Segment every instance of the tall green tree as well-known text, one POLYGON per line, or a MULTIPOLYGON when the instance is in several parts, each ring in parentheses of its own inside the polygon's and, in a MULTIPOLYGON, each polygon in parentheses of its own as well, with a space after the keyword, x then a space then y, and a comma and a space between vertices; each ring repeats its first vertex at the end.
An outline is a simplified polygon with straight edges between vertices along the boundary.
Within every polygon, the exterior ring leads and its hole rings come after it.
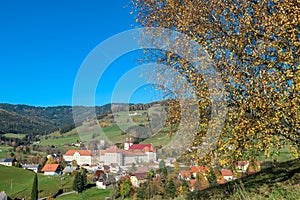
POLYGON ((159 162, 159 168, 160 170, 166 167, 165 162, 163 159, 159 162))
POLYGON ((82 168, 84 169, 81 169, 81 179, 83 187, 83 189, 86 189, 87 185, 87 180, 86 169, 82 168))
POLYGON ((165 196, 168 198, 174 199, 174 198, 176 194, 176 187, 174 183, 173 179, 170 179, 167 184, 165 190, 165 196))
POLYGON ((189 186, 187 181, 185 180, 187 179, 183 179, 182 183, 182 187, 183 193, 185 193, 189 191, 189 186))
POLYGON ((31 200, 37 200, 38 198, 38 178, 37 173, 35 173, 33 182, 31 196, 31 200))
POLYGON ((74 178, 73 185, 73 189, 78 193, 82 193, 83 189, 84 191, 84 186, 82 176, 80 172, 77 172, 74 178))

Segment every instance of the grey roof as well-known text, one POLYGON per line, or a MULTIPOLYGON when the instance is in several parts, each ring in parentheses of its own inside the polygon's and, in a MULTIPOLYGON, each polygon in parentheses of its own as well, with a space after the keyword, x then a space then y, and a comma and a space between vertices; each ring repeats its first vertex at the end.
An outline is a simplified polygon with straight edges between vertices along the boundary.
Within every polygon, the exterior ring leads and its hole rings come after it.
POLYGON ((71 166, 66 166, 63 171, 65 173, 70 173, 76 170, 78 168, 74 166, 69 167, 71 166))
POLYGON ((6 162, 14 162, 15 160, 15 158, 7 158, 3 161, 6 162))
POLYGON ((21 168, 37 168, 42 167, 38 164, 26 164, 21 166, 23 167, 21 168))

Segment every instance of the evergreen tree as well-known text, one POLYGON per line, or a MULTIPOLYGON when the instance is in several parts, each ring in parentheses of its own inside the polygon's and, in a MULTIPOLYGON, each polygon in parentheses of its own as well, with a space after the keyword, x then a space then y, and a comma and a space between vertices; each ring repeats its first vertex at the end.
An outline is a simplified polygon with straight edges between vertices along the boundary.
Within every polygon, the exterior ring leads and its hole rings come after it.
POLYGON ((162 159, 159 163, 159 169, 161 170, 166 167, 165 165, 165 161, 163 160, 162 159))
POLYGON ((32 188, 31 196, 31 200, 37 200, 38 198, 38 178, 36 172, 35 174, 32 188))
POLYGON ((187 179, 183 179, 182 186, 183 193, 187 192, 189 190, 189 186, 186 180, 187 179))
POLYGON ((76 192, 81 193, 84 189, 83 181, 82 176, 80 172, 77 172, 75 176, 73 184, 73 188, 76 192))
POLYGON ((83 190, 86 189, 87 185, 87 180, 86 169, 82 169, 81 178, 83 189, 83 190))
POLYGON ((146 198, 146 186, 147 188, 146 184, 148 183, 143 183, 141 187, 137 188, 137 198, 143 200, 146 198))
POLYGON ((168 176, 168 172, 166 167, 164 167, 161 171, 161 172, 166 178, 168 176))
POLYGON ((165 193, 166 197, 174 199, 176 192, 176 187, 172 179, 170 179, 165 189, 165 193))

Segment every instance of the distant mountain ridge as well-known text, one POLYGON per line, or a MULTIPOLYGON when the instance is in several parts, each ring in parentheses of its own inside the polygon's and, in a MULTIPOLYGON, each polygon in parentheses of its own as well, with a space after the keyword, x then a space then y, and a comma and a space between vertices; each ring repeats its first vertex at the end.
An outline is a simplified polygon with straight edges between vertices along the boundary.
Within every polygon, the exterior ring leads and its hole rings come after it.
MULTIPOLYGON (((73 106, 62 106, 44 107, 40 107, 25 105, 17 104, 19 105, 3 103, 0 106, 0 134, 9 133, 17 133, 38 135, 42 135, 50 133, 63 127, 74 123, 73 118, 73 106)), ((104 115, 113 111, 117 112, 126 110, 126 107, 129 106, 131 110, 141 110, 146 109, 150 107, 157 102, 145 104, 132 104, 120 103, 106 104, 102 106, 95 106, 96 116, 104 115)), ((77 106, 80 116, 81 114, 83 119, 95 108, 91 107, 77 106)))

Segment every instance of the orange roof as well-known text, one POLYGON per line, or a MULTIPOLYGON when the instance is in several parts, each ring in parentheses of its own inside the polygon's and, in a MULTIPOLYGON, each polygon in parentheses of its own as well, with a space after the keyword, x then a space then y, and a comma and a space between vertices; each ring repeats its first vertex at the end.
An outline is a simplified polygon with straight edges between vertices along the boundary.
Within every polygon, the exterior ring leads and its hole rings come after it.
POLYGON ((195 185, 196 181, 197 180, 193 179, 189 181, 190 186, 193 187, 195 185))
POLYGON ((223 177, 222 179, 218 179, 217 182, 219 184, 225 184, 226 182, 226 181, 223 177))
POLYGON ((193 173, 201 172, 204 173, 208 170, 208 167, 206 166, 192 166, 190 171, 193 173))
POLYGON ((233 172, 229 169, 222 169, 221 172, 222 176, 233 176, 233 172))
POLYGON ((41 171, 46 172, 53 172, 57 171, 57 169, 59 166, 59 164, 46 164, 41 171))
POLYGON ((188 178, 191 176, 190 171, 185 170, 181 170, 183 171, 180 171, 180 175, 183 177, 188 178))
POLYGON ((68 150, 65 154, 65 156, 72 156, 77 152, 82 156, 91 156, 91 151, 87 150, 68 150))

